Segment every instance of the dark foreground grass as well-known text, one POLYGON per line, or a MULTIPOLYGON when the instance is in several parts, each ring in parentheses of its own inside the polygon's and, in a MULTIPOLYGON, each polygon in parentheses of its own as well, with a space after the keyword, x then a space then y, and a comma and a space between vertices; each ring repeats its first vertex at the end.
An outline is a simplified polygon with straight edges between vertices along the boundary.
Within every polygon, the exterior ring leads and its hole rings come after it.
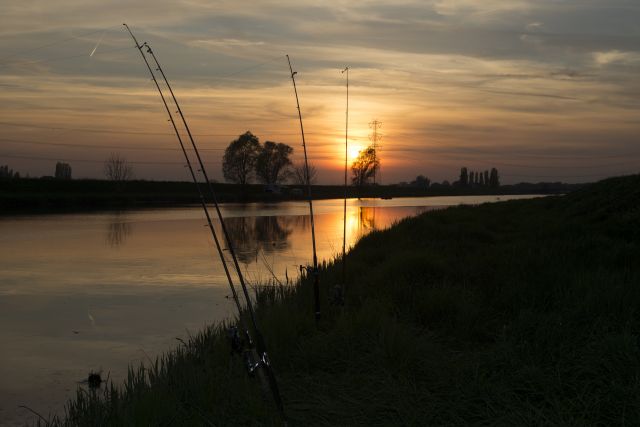
MULTIPOLYGON (((446 209, 403 221, 388 231, 371 233, 349 253, 347 303, 344 308, 328 305, 329 288, 339 279, 340 266, 329 265, 320 272, 326 311, 317 328, 311 313, 311 284, 307 278, 291 289, 271 287, 258 291, 260 317, 291 425, 640 425, 640 175, 606 180, 568 196, 446 209)), ((223 326, 213 326, 171 353, 160 358, 153 367, 133 369, 126 384, 97 393, 82 391, 69 405, 66 419, 51 421, 55 425, 270 425, 280 423, 271 401, 263 397, 259 383, 245 374, 241 361, 231 355, 223 326)))

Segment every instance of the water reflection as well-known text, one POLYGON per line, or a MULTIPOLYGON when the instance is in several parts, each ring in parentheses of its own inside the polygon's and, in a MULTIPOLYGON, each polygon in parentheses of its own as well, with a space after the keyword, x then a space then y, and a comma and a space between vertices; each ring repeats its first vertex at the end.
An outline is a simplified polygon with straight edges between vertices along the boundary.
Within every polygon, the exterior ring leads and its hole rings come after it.
POLYGON ((127 239, 132 233, 133 228, 131 223, 127 221, 126 215, 118 212, 111 217, 107 227, 105 240, 110 247, 117 248, 124 244, 127 239))
POLYGON ((240 261, 246 264, 257 262, 259 252, 269 253, 287 250, 290 246, 289 237, 293 231, 293 227, 304 226, 304 221, 296 220, 296 217, 267 216, 259 216, 257 217, 237 217, 227 218, 225 222, 240 261))
POLYGON ((357 225, 359 229, 364 229, 368 231, 375 230, 376 226, 376 209, 378 208, 372 207, 359 207, 358 220, 359 220, 357 225))

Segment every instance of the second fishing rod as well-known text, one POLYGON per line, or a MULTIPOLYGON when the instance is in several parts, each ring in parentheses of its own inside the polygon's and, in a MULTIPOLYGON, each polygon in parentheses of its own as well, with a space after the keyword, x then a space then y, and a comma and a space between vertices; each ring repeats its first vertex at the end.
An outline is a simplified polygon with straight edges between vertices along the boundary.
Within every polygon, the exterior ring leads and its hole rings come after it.
POLYGON ((316 322, 320 320, 321 315, 320 306, 319 273, 318 266, 316 246, 314 218, 311 185, 311 179, 310 175, 305 137, 301 111, 298 95, 295 76, 298 73, 293 71, 289 55, 286 55, 290 72, 290 76, 292 80, 296 101, 299 120, 305 164, 305 170, 309 209, 310 213, 311 230, 313 257, 313 266, 311 272, 313 276, 314 313, 316 322))
POLYGON ((252 325, 255 336, 255 344, 251 338, 248 328, 244 327, 249 346, 254 346, 258 354, 258 360, 249 368, 253 371, 259 368, 266 374, 267 381, 278 410, 285 424, 286 420, 283 403, 280 394, 278 385, 268 355, 264 338, 258 326, 250 296, 237 259, 236 253, 219 206, 216 194, 206 172, 205 166, 185 117, 168 80, 157 58, 148 43, 140 45, 128 26, 124 24, 136 44, 146 64, 160 94, 177 136, 193 178, 201 197, 204 210, 227 276, 235 300, 238 307, 240 317, 242 317, 242 312, 232 280, 226 264, 225 258, 209 216, 207 207, 196 176, 194 172, 178 131, 161 89, 142 49, 146 47, 147 54, 151 56, 156 66, 156 71, 160 72, 179 114, 188 136, 195 154, 202 174, 205 180, 221 226, 227 247, 231 255, 238 279, 245 297, 246 309, 252 325))

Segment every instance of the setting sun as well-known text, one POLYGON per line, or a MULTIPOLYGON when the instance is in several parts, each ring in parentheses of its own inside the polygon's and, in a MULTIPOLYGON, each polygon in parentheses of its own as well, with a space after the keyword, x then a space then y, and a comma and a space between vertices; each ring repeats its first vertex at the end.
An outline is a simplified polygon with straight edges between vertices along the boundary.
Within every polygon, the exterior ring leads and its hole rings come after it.
POLYGON ((353 162, 358 156, 358 155, 363 148, 360 144, 349 144, 348 147, 348 159, 349 163, 353 162))

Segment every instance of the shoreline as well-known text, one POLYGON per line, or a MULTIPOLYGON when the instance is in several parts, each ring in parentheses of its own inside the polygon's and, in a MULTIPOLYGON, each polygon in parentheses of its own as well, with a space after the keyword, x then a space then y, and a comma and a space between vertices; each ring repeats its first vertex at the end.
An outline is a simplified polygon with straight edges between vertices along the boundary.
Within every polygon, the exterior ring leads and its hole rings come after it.
MULTIPOLYGON (((637 345, 640 267, 635 261, 640 250, 639 217, 640 175, 605 180, 563 197, 512 201, 476 206, 451 207, 403 220, 391 228, 366 235, 348 254, 346 306, 330 305, 330 288, 340 277, 341 267, 338 259, 320 270, 322 320, 316 325, 311 310, 312 277, 304 277, 292 287, 265 286, 256 290, 257 314, 280 387, 290 425, 455 424, 498 422, 506 425, 565 424, 640 424, 640 407, 637 403, 640 349, 637 345)), ((108 387, 94 394, 79 390, 77 399, 70 403, 66 421, 53 419, 51 425, 84 425, 109 420, 110 425, 156 425, 169 419, 181 424, 245 425, 250 424, 279 425, 279 419, 270 396, 263 395, 258 381, 247 376, 241 359, 230 352, 225 324, 210 326, 187 342, 159 357, 155 364, 133 369, 124 386, 108 387)))

